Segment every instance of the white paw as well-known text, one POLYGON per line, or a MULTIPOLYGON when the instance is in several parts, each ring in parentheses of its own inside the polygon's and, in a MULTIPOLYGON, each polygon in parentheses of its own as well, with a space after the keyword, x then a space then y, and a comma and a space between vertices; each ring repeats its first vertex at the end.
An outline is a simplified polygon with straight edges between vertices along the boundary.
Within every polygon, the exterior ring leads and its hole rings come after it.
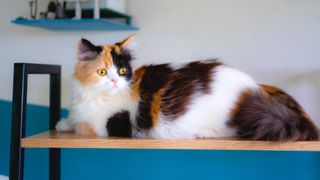
POLYGON ((108 135, 106 128, 97 128, 95 131, 97 135, 103 137, 107 137, 108 135))
POLYGON ((70 120, 61 120, 57 123, 56 128, 56 130, 60 132, 68 131, 72 131, 73 130, 73 126, 72 128, 70 120))

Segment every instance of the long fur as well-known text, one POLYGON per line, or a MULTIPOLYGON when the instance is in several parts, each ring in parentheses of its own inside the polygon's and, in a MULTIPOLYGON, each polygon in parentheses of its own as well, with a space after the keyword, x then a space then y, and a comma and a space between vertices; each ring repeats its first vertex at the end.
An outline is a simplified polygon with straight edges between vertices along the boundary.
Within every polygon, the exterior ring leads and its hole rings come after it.
POLYGON ((318 130, 295 100, 287 94, 282 91, 283 90, 278 89, 273 93, 266 91, 266 86, 261 86, 260 91, 247 91, 243 93, 241 99, 238 103, 238 108, 229 124, 237 129, 237 133, 240 138, 258 140, 281 141, 313 140, 317 140, 319 137, 318 130))
POLYGON ((130 63, 131 57, 129 53, 124 49, 120 49, 118 45, 95 46, 89 41, 83 39, 79 42, 78 49, 78 58, 79 60, 76 66, 73 81, 73 89, 72 102, 68 119, 60 121, 56 126, 57 131, 74 131, 78 134, 85 135, 89 135, 108 136, 108 132, 106 126, 108 119, 117 113, 132 107, 130 86, 132 82, 132 71, 130 63), (97 72, 97 70, 103 68, 108 72, 105 76, 100 76, 97 72), (124 75, 119 75, 119 68, 126 68, 128 72, 124 75))
MULTIPOLYGON (((168 109, 165 107, 170 107, 182 98, 189 98, 187 104, 183 104, 187 110, 178 116, 176 115, 178 110, 174 108, 170 108, 175 117, 173 120, 171 115, 165 115, 161 110, 159 122, 151 128, 147 130, 141 130, 134 133, 135 136, 140 137, 147 137, 169 139, 186 139, 201 138, 224 137, 231 137, 236 135, 236 129, 229 127, 226 122, 230 119, 229 113, 241 92, 243 89, 256 89, 258 88, 254 81, 248 76, 241 72, 223 65, 218 66, 213 68, 208 72, 211 80, 207 82, 209 90, 208 92, 204 92, 199 89, 202 87, 196 84, 197 78, 194 82, 190 82, 187 84, 182 84, 181 87, 167 85, 165 91, 170 91, 171 89, 180 88, 180 94, 183 94, 187 86, 196 86, 190 95, 170 97, 170 99, 163 104, 162 109, 168 109)), ((195 75, 194 72, 190 75, 195 75)))

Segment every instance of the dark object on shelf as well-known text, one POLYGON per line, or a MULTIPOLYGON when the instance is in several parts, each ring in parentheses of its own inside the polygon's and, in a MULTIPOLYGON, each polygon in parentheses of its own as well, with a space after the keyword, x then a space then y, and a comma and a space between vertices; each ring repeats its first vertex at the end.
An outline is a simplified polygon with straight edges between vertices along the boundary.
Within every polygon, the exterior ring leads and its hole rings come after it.
POLYGON ((56 18, 61 19, 65 18, 65 14, 66 2, 65 2, 62 4, 58 1, 56 5, 56 18))
MULTIPOLYGON (((27 64, 28 63, 14 63, 14 73, 13 96, 12 113, 11 136, 10 165, 10 180, 23 180, 24 164, 24 149, 21 145, 21 139, 25 137, 26 121, 27 84, 29 74, 50 74, 50 125, 49 129, 55 129, 55 124, 59 121, 60 117, 61 102, 61 67, 57 65, 27 64)), ((60 180, 60 148, 49 148, 49 174, 50 180, 60 180)))
POLYGON ((27 18, 20 16, 18 17, 17 17, 15 21, 26 20, 27 20, 27 18))
MULTIPOLYGON (((129 25, 131 25, 132 19, 132 17, 128 15, 108 8, 101 8, 100 11, 100 18, 115 18, 124 19, 126 24, 129 25)), ((83 9, 82 12, 82 18, 85 19, 90 19, 94 18, 94 10, 92 9, 83 9)), ((75 16, 75 10, 73 9, 67 9, 66 12, 66 16, 67 18, 71 18, 75 16)))
POLYGON ((47 12, 40 12, 40 19, 47 19, 47 12))
POLYGON ((36 19, 37 11, 37 7, 38 5, 37 0, 33 0, 29 2, 30 10, 30 15, 31 19, 36 19))
POLYGON ((50 1, 49 5, 48 6, 47 18, 50 19, 55 19, 56 17, 57 7, 55 2, 54 1, 50 1))

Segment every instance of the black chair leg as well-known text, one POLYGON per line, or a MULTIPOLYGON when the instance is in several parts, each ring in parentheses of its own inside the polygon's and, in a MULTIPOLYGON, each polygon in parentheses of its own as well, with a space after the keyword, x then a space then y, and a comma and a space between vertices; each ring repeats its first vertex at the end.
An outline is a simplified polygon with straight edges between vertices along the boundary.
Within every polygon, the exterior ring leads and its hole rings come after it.
POLYGON ((14 69, 14 73, 13 96, 12 113, 11 136, 10 164, 10 172, 9 174, 10 180, 23 180, 24 166, 24 148, 21 147, 21 139, 25 137, 26 105, 27 83, 27 78, 26 67, 24 64, 15 64, 14 69))
POLYGON ((60 152, 60 148, 55 149, 51 148, 49 150, 49 157, 50 155, 49 162, 49 179, 52 180, 60 180, 60 152))
MULTIPOLYGON (((55 129, 55 124, 59 121, 60 117, 60 104, 61 98, 60 99, 61 89, 61 75, 59 74, 55 74, 50 76, 50 128, 51 130, 55 129)), ((60 180, 60 158, 61 160, 60 153, 60 148, 50 148, 49 151, 49 169, 49 174, 50 180, 60 180)))

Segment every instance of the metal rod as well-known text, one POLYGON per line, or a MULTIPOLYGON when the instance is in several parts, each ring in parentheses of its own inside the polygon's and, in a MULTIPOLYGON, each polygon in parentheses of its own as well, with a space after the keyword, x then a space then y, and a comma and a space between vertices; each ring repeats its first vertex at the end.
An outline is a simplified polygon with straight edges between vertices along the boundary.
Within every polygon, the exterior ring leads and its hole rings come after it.
POLYGON ((26 68, 25 64, 14 64, 14 73, 13 94, 12 113, 11 136, 10 164, 10 171, 9 175, 11 180, 23 180, 24 168, 24 148, 21 147, 21 139, 25 137, 26 106, 27 94, 27 77, 26 68))
MULTIPOLYGON (((60 113, 61 105, 60 100, 61 102, 61 95, 60 97, 61 91, 61 76, 60 69, 59 67, 59 72, 56 74, 50 75, 50 130, 55 129, 55 124, 59 121, 60 117, 60 113)), ((60 148, 50 148, 49 151, 49 163, 50 161, 49 170, 49 174, 50 180, 60 180, 60 152, 60 148)))

